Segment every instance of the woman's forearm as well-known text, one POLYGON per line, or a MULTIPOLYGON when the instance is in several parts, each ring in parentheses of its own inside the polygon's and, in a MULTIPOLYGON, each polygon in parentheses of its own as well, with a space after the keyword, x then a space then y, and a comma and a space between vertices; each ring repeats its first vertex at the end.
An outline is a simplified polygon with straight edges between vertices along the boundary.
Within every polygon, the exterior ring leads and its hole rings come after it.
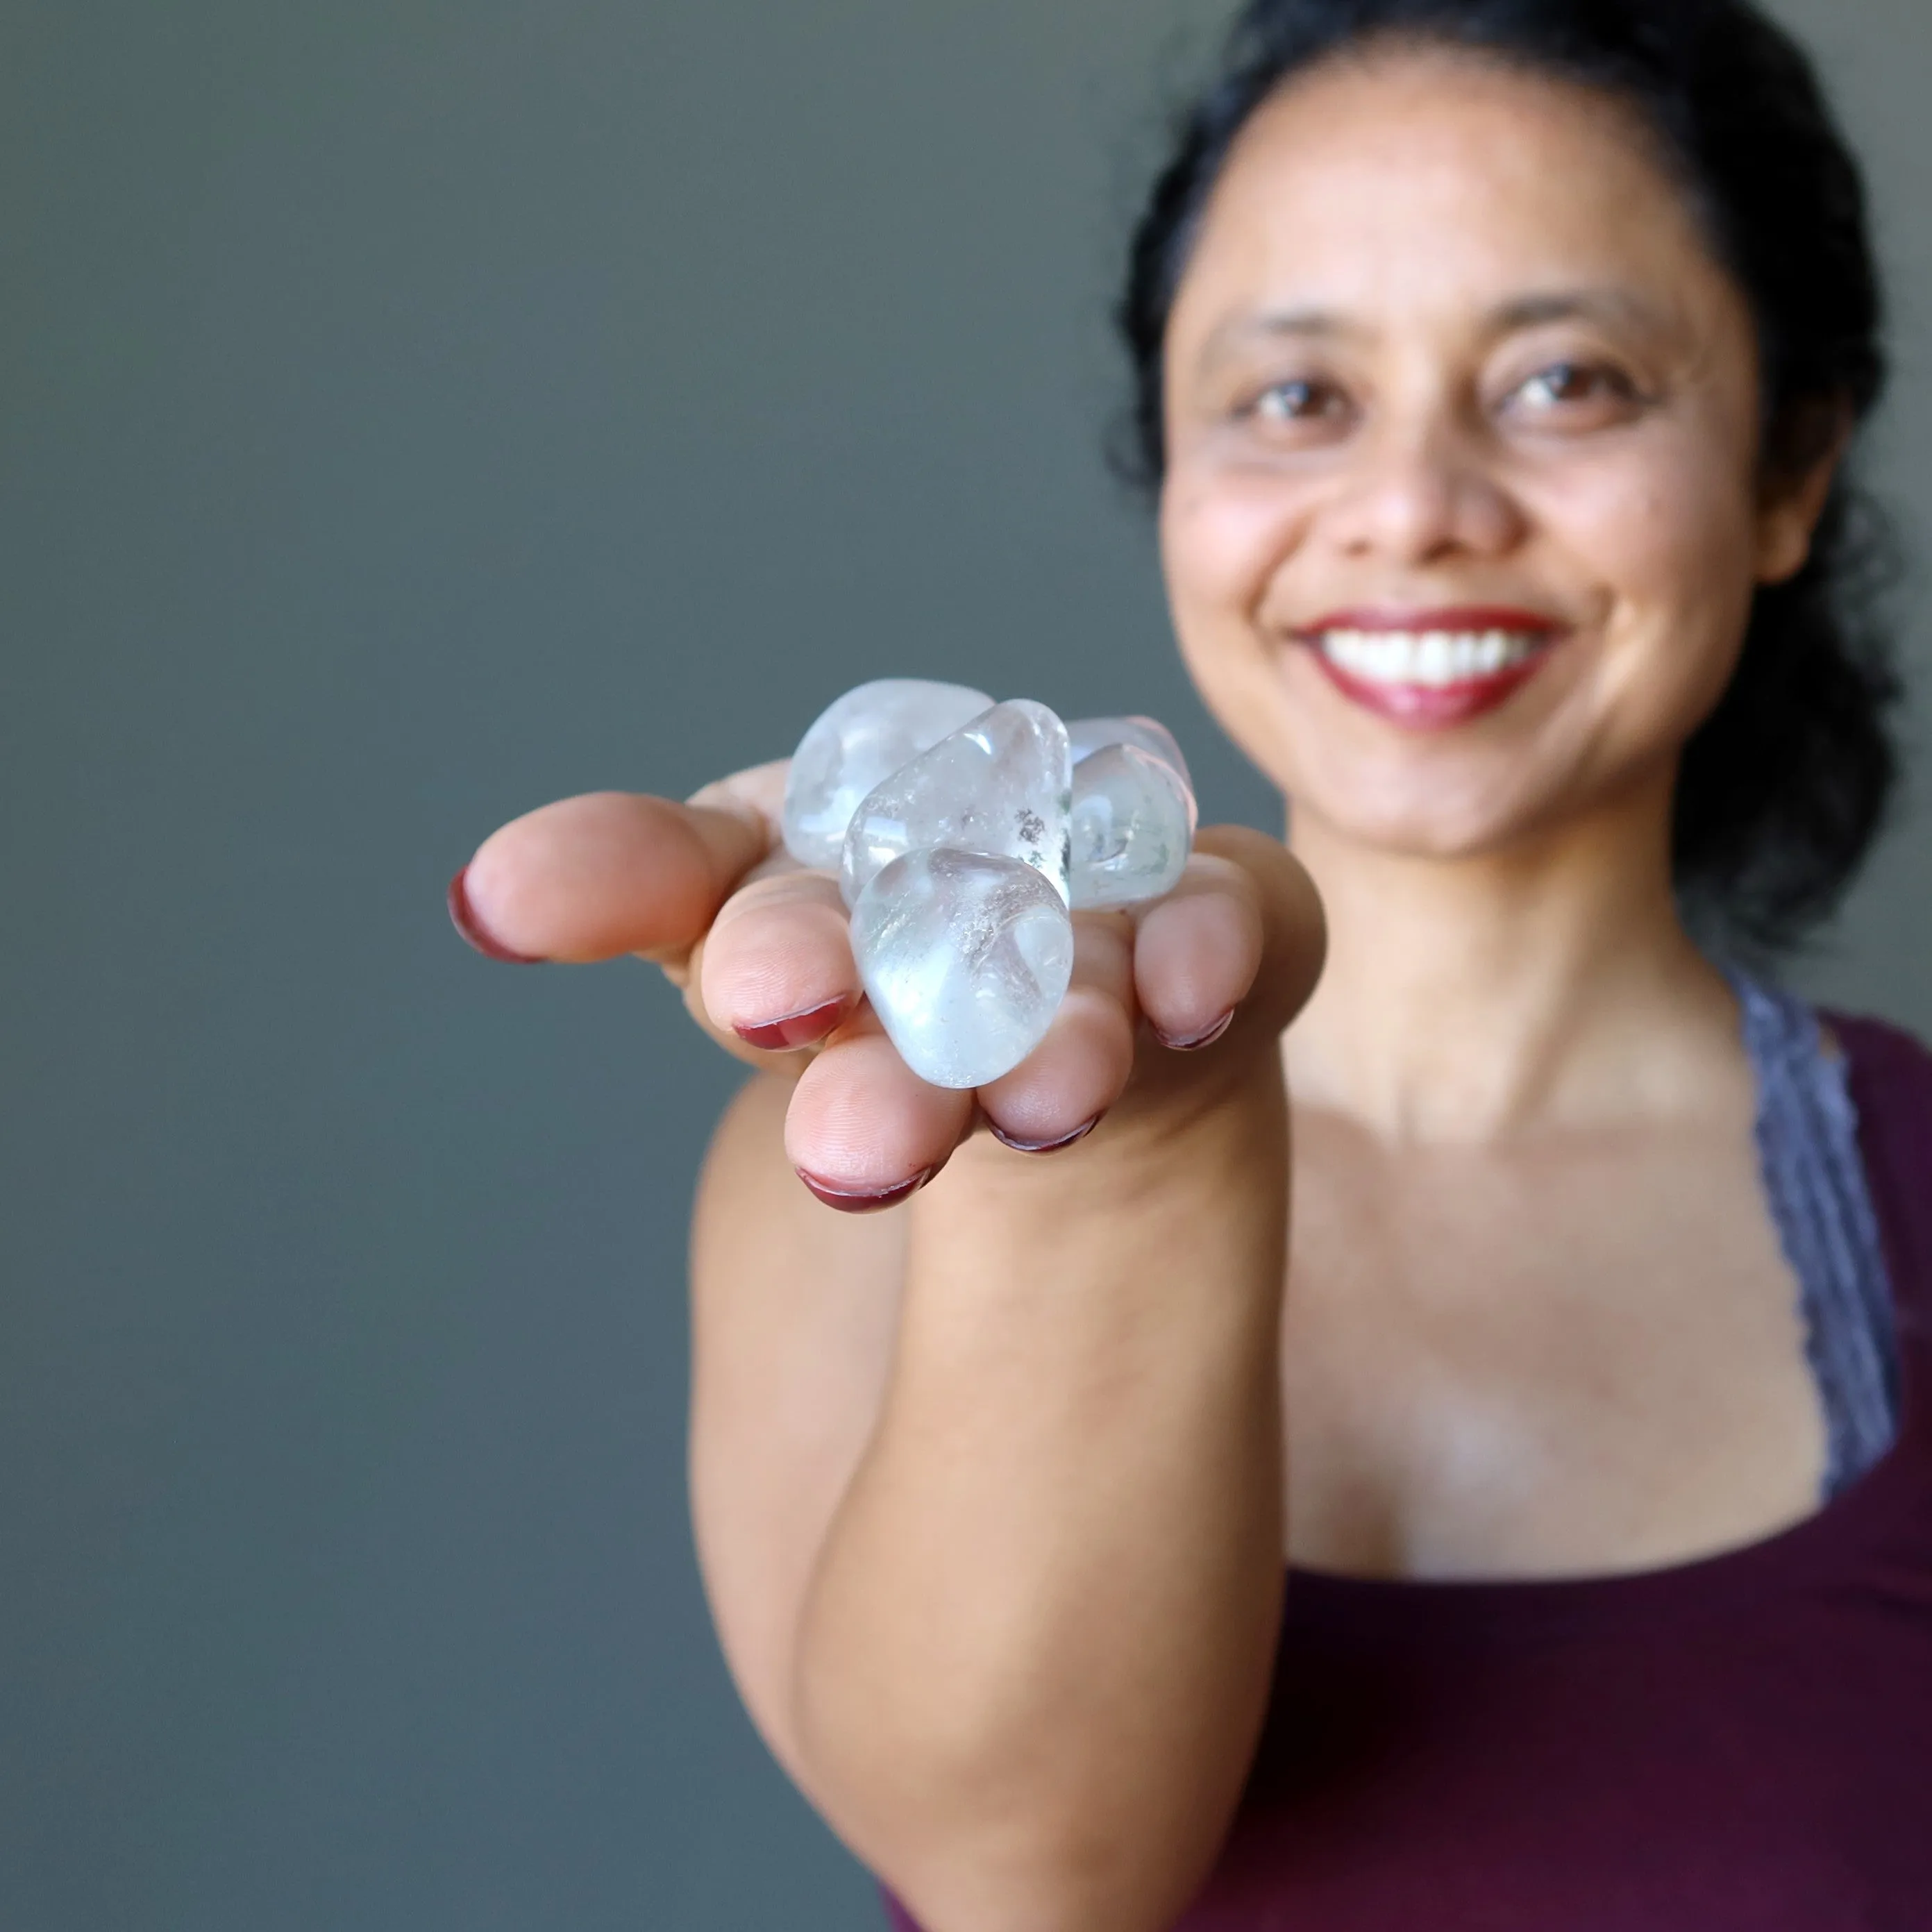
POLYGON ((1272 1070, 1204 1103, 1192 1119, 1123 1120, 1077 1154, 1022 1168, 1001 1149, 974 1143, 917 1207, 893 1378, 878 1431, 826 1536, 801 1618, 793 1676, 798 1740, 836 1824, 940 1932, 1152 1932, 1183 1907, 1224 1835, 1265 1705, 1283 1572, 1279 1340, 1286 1246, 1286 1112, 1272 1070))

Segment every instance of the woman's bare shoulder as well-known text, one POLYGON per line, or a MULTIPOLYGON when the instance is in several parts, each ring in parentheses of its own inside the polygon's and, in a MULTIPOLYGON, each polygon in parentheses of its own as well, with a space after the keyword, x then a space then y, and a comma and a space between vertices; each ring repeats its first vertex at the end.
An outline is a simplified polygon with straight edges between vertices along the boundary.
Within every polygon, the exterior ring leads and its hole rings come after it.
POLYGON ((863 1217, 842 1215, 819 1204, 800 1183, 784 1153, 783 1126, 790 1084, 764 1076, 751 1081, 728 1107, 713 1138, 700 1184, 692 1230, 693 1384, 690 1477, 699 1558, 722 1642, 740 1690, 767 1742, 796 1778, 802 1774, 790 1738, 789 1667, 798 1615, 820 1544, 870 1438, 890 1376, 904 1264, 905 1208, 863 1217))

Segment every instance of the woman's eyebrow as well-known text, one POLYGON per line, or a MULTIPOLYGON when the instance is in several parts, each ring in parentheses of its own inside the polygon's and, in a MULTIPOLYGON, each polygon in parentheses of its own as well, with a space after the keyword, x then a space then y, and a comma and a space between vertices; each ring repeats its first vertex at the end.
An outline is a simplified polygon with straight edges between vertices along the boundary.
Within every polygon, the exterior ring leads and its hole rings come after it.
MULTIPOLYGON (((1511 298, 1493 308, 1484 318, 1486 333, 1497 334, 1564 320, 1592 320, 1655 330, 1664 328, 1666 319, 1653 305, 1629 290, 1613 285, 1538 291, 1511 298)), ((1335 310, 1310 307, 1229 317, 1211 331, 1201 350, 1200 367, 1208 370, 1226 357, 1254 343, 1284 339, 1318 340, 1364 339, 1378 333, 1372 326, 1335 310)))
POLYGON ((1212 330, 1204 343, 1199 360, 1202 368, 1210 368, 1222 358, 1252 343, 1282 338, 1319 339, 1348 336, 1362 337, 1374 332, 1365 326, 1330 310, 1306 308, 1229 317, 1212 330))
POLYGON ((1664 316, 1651 304, 1627 290, 1612 286, 1540 292, 1512 298, 1494 308, 1487 319, 1491 332, 1499 334, 1559 321, 1580 320, 1638 326, 1652 330, 1664 326, 1664 316))

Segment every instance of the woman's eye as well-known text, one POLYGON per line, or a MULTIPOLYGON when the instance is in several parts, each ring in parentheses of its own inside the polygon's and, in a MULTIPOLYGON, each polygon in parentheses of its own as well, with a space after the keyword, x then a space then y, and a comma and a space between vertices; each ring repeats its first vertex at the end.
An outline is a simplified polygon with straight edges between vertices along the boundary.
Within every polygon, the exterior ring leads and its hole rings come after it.
POLYGON ((1609 366, 1564 362, 1556 363, 1537 372, 1517 388, 1512 400, 1538 410, 1587 405, 1626 405, 1636 399, 1635 386, 1618 370, 1609 366))
POLYGON ((1335 418, 1344 412, 1346 400, 1334 387, 1318 381, 1299 379, 1275 383, 1260 393, 1250 406, 1250 412, 1264 421, 1277 422, 1302 422, 1335 418))

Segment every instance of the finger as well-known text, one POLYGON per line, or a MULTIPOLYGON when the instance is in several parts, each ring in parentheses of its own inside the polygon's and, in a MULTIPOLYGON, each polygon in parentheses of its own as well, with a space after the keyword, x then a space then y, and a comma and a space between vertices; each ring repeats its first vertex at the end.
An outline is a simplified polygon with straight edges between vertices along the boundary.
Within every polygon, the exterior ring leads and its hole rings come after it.
POLYGON ((1018 1068, 980 1090, 980 1106, 990 1129, 1004 1143, 1027 1154, 1058 1151, 1084 1138, 1118 1098, 1133 1070, 1136 1018, 1132 923, 1124 914, 1081 914, 1075 919, 1075 958, 1070 989, 1043 1042, 1018 1068))
POLYGON ((691 805, 618 792, 591 794, 547 806, 503 827, 489 838, 451 887, 452 910, 467 938, 499 957, 584 962, 635 952, 675 960, 689 952, 738 880, 773 849, 777 826, 766 805, 770 790, 768 766, 708 789, 691 805))
POLYGON ((825 1204, 850 1212, 891 1207, 916 1192, 944 1166, 971 1127, 975 1108, 972 1094, 929 1086, 910 1072, 866 1008, 806 1066, 792 1096, 785 1124, 786 1152, 805 1184, 825 1204))
POLYGON ((712 1027, 764 1050, 784 1051, 802 1048, 826 1037, 856 1009, 862 994, 850 944, 849 920, 836 883, 826 874, 796 869, 748 884, 725 903, 694 960, 704 1016, 712 1027))
POLYGON ((1205 1048, 1234 1028, 1239 1010, 1239 1030, 1279 1032, 1299 1009, 1318 979, 1326 943, 1320 902, 1306 871, 1280 842, 1245 828, 1223 826, 1202 832, 1180 884, 1172 895, 1137 914, 1134 962, 1136 994, 1144 1014, 1162 1043, 1181 1050, 1205 1048))

